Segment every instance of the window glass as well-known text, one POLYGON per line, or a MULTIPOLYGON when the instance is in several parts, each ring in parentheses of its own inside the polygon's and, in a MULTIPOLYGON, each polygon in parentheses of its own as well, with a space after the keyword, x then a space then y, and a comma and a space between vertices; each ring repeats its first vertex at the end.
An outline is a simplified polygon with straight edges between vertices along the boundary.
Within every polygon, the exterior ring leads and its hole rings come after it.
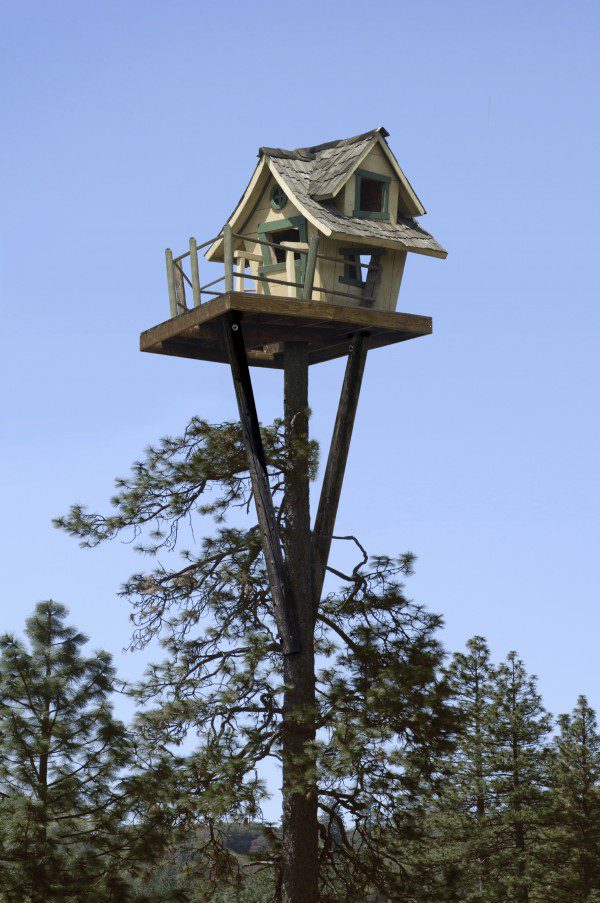
POLYGON ((377 180, 362 177, 360 181, 360 210, 366 212, 382 212, 384 200, 384 182, 377 180))

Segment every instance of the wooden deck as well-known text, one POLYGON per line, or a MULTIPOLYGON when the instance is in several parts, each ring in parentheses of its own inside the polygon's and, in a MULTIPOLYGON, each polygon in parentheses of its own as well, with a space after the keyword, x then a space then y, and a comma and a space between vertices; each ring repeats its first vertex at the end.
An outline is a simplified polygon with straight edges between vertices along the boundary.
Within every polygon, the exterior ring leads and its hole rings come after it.
POLYGON ((140 347, 142 351, 225 363, 229 362, 222 335, 222 317, 232 310, 239 313, 249 365, 282 369, 283 363, 281 343, 285 341, 306 341, 309 345, 309 363, 318 363, 347 355, 354 336, 366 335, 369 350, 432 333, 432 321, 430 317, 313 301, 306 301, 235 292, 229 292, 143 332, 140 337, 140 347))

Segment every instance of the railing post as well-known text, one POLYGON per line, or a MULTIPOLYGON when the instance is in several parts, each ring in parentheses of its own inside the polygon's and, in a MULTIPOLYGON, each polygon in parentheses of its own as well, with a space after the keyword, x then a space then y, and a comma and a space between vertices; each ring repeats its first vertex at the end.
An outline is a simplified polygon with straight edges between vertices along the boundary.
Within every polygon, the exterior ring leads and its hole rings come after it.
POLYGON ((236 291, 243 293, 245 289, 245 279, 246 259, 243 257, 237 257, 237 271, 239 275, 236 277, 235 284, 236 291))
POLYGON ((198 259, 197 244, 195 238, 191 237, 189 241, 191 270, 193 294, 193 303, 194 307, 199 307, 201 303, 201 298, 199 274, 198 259))
POLYGON ((175 284, 174 271, 173 257, 171 249, 167 248, 165 252, 169 294, 170 308, 170 314, 172 318, 177 316, 177 304, 175 284))
POLYGON ((311 238, 309 245, 309 249, 307 259, 304 286, 302 297, 304 301, 310 301, 312 295, 316 265, 319 242, 319 238, 318 234, 314 234, 311 238))
MULTIPOLYGON (((295 273, 295 255, 293 250, 288 249, 286 252, 286 280, 289 282, 296 282, 295 273)), ((297 296, 297 289, 291 285, 287 287, 287 295, 294 298, 297 296)))
POLYGON ((185 294, 185 289, 183 272, 181 263, 174 264, 174 271, 175 283, 177 298, 177 303, 178 313, 184 312, 187 308, 185 294))
POLYGON ((225 282, 225 292, 233 292, 233 251, 232 230, 231 225, 227 224, 223 228, 224 250, 225 282))

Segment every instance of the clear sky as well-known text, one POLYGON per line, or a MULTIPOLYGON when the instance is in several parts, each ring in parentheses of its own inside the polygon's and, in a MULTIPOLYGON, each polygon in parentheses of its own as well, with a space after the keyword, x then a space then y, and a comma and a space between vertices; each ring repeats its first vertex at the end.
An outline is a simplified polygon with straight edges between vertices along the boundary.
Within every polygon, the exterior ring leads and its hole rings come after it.
MULTIPOLYGON (((369 357, 337 529, 358 533, 371 553, 413 550, 419 559, 409 594, 445 615, 447 648, 458 649, 475 633, 486 635, 497 658, 516 648, 539 679, 546 704, 555 713, 571 708, 580 691, 598 708, 599 576, 598 213, 600 197, 598 107, 600 6, 594 2, 317 2, 262 4, 239 2, 54 2, 1 3, 2 351, 2 593, 0 629, 19 629, 37 600, 52 596, 69 606, 74 622, 114 655, 124 677, 140 675, 145 656, 120 654, 129 632, 126 604, 115 595, 121 581, 141 563, 126 544, 85 552, 49 524, 75 500, 102 507, 113 485, 149 441, 180 430, 194 413, 216 421, 237 416, 230 375, 225 366, 138 353, 138 333, 169 315, 163 248, 186 249, 189 235, 207 239, 221 227, 248 181, 260 144, 293 147, 344 137, 384 124, 397 157, 429 212, 422 222, 450 252, 446 262, 410 254, 398 309, 434 316, 434 336, 373 352, 369 357)), ((327 448, 344 364, 333 361, 311 369, 312 431, 327 448)), ((255 370, 258 410, 265 421, 281 410, 281 374, 255 370)))

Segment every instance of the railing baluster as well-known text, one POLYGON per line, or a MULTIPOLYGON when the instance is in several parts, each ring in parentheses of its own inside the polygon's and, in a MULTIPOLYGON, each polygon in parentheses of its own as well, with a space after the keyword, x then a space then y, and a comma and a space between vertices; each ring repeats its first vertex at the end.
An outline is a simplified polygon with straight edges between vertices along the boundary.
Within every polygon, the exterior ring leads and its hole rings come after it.
POLYGON ((223 228, 224 250, 225 282, 225 292, 233 292, 233 251, 232 230, 231 225, 227 224, 223 228))
POLYGON ((246 258, 240 257, 237 264, 239 274, 236 278, 236 291, 244 293, 245 284, 245 280, 246 258))
POLYGON ((170 312, 171 318, 177 316, 177 305, 174 272, 173 255, 171 249, 167 248, 165 252, 169 294, 170 308, 170 312))
MULTIPOLYGON (((286 252, 286 280, 290 283, 296 282, 295 267, 295 260, 294 251, 288 249, 286 252)), ((291 297, 297 298, 296 289, 290 286, 287 293, 291 297)))
POLYGON ((187 308, 186 302, 184 278, 180 262, 180 264, 174 266, 174 272, 177 301, 177 313, 183 313, 187 308))
POLYGON ((314 234, 311 238, 309 245, 309 249, 307 258, 304 284, 304 288, 302 296, 303 300, 310 301, 312 297, 319 242, 319 238, 318 234, 314 234))
POLYGON ((197 246, 195 238, 191 237, 189 241, 190 253, 190 258, 193 293, 193 303, 194 307, 199 307, 201 303, 199 272, 197 246))

